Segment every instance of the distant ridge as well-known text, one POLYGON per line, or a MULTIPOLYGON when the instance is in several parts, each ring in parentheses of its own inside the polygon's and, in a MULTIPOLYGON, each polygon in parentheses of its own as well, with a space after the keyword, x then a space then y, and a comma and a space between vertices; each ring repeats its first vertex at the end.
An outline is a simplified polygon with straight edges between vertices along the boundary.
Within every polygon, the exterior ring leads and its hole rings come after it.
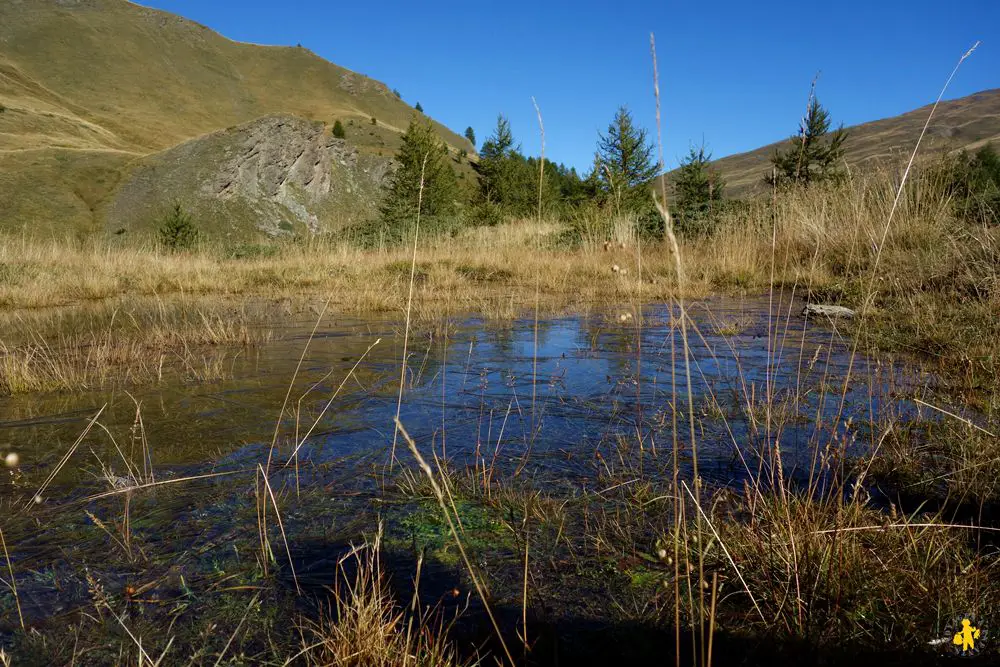
MULTIPOLYGON (((991 89, 953 100, 941 102, 921 147, 924 152, 965 148, 974 149, 992 141, 1000 145, 1000 89, 991 89)), ((883 160, 889 160, 911 153, 933 105, 928 105, 900 115, 848 127, 849 136, 845 144, 847 164, 853 167, 883 160)), ((787 139, 754 150, 718 159, 712 163, 723 174, 730 194, 744 194, 763 188, 763 178, 770 168, 770 159, 776 149, 784 149, 789 145, 787 139)))

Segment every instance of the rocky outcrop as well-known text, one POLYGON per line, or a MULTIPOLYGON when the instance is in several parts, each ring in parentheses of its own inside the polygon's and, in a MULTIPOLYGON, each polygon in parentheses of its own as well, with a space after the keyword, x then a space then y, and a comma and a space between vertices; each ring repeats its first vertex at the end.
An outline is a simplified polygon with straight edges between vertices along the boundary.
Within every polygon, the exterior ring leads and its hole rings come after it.
MULTIPOLYGON (((202 194, 224 200, 244 199, 251 205, 269 202, 282 207, 314 234, 320 231, 319 218, 308 204, 317 204, 330 194, 333 162, 350 169, 356 167, 357 155, 346 143, 327 134, 323 125, 288 117, 265 118, 234 131, 232 146, 225 149, 225 157, 214 180, 203 184, 202 194)), ((262 221, 271 233, 277 233, 277 226, 262 221)))
POLYGON ((324 124, 290 116, 272 116, 196 139, 143 160, 121 186, 107 215, 112 231, 148 226, 176 201, 189 208, 196 220, 210 220, 213 230, 232 236, 253 228, 272 236, 330 231, 343 224, 357 222, 372 213, 390 166, 389 160, 361 154, 343 140, 332 137, 324 124))

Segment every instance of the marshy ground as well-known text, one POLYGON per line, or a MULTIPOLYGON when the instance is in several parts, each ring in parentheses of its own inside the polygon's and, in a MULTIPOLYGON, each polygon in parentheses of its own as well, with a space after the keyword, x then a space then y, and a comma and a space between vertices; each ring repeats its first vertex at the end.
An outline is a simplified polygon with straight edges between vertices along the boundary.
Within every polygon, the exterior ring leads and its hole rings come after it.
POLYGON ((847 663, 874 656, 883 664, 935 663, 954 653, 947 639, 958 616, 998 619, 996 525, 996 231, 951 218, 946 195, 929 187, 912 190, 879 247, 895 184, 887 177, 798 193, 740 211, 715 236, 682 244, 682 284, 669 245, 583 236, 568 244, 561 224, 517 223, 428 242, 417 250, 362 251, 338 244, 275 247, 234 254, 214 247, 178 257, 130 246, 84 247, 9 238, 0 251, 2 450, 18 454, 3 478, 2 645, 15 664, 462 664, 475 661, 550 664, 624 659, 693 664, 847 663), (850 322, 800 317, 805 299, 849 305, 862 314, 850 322))

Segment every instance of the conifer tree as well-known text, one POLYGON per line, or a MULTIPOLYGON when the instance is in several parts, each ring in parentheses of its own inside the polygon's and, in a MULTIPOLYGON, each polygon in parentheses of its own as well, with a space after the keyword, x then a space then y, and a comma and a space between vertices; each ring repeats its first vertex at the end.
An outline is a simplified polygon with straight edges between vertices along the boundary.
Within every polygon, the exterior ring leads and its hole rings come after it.
POLYGON ((843 145, 847 135, 842 126, 830 134, 831 121, 829 113, 816 98, 811 97, 805 118, 800 122, 800 129, 797 135, 790 138, 788 150, 782 152, 776 150, 771 160, 773 167, 772 172, 765 176, 766 182, 771 185, 794 184, 807 185, 840 176, 839 163, 844 153, 843 145))
POLYGON ((488 208, 489 222, 497 222, 502 214, 514 215, 522 213, 523 203, 531 197, 532 181, 537 189, 537 177, 533 182, 527 173, 525 160, 516 147, 508 119, 500 113, 494 133, 483 143, 480 153, 480 159, 475 168, 478 176, 479 194, 478 198, 480 205, 488 208))
POLYGON ((165 248, 172 252, 190 249, 196 244, 199 234, 190 216, 183 209, 180 203, 175 203, 171 211, 164 219, 158 231, 161 242, 165 248))
POLYGON ((466 128, 464 135, 465 137, 472 145, 474 148, 476 145, 476 138, 474 130, 471 126, 466 128))
POLYGON ((649 185, 657 173, 657 167, 653 160, 653 145, 647 141, 646 130, 637 126, 634 122, 630 111, 622 105, 617 111, 605 134, 599 135, 598 148, 599 171, 598 175, 604 193, 612 203, 616 213, 633 212, 644 212, 649 209, 651 201, 649 185))
POLYGON ((497 125, 493 133, 483 144, 480 156, 484 159, 495 159, 506 157, 510 151, 515 150, 513 137, 509 121, 503 114, 499 114, 497 118, 497 125))
POLYGON ((390 180, 381 210, 381 217, 389 239, 398 241, 406 236, 416 216, 419 201, 423 224, 430 226, 441 223, 441 219, 454 216, 456 212, 457 184, 455 174, 451 167, 447 148, 437 136, 429 119, 414 118, 402 138, 402 144, 395 158, 397 167, 390 180), (421 195, 421 179, 423 183, 423 191, 421 195))
POLYGON ((710 166, 711 156, 702 145, 697 150, 693 147, 678 169, 674 184, 675 195, 673 205, 675 216, 675 223, 682 234, 690 236, 704 235, 711 232, 715 218, 723 201, 724 189, 724 181, 720 173, 710 166))
POLYGON ((332 135, 337 138, 344 139, 346 135, 344 127, 340 120, 336 120, 333 126, 332 131, 332 135))

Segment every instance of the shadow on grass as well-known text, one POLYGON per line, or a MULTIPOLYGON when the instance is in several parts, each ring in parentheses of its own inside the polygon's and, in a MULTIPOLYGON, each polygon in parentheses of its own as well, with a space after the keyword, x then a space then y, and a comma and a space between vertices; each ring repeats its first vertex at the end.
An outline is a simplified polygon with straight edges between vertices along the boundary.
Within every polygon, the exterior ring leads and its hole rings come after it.
MULTIPOLYGON (((581 616, 578 611, 535 601, 529 604, 527 620, 531 647, 526 652, 521 640, 522 610, 519 605, 493 603, 492 609, 504 635, 504 639, 518 666, 599 665, 701 665, 693 646, 698 639, 689 628, 682 628, 679 661, 672 618, 643 622, 599 619, 600 603, 593 605, 594 616, 581 616)), ((939 665, 956 657, 949 642, 937 650, 925 643, 901 650, 897 647, 876 650, 868 646, 821 646, 812 641, 749 636, 735 628, 716 629, 712 642, 712 666, 824 665, 858 667, 875 664, 880 667, 939 665)), ((449 636, 461 656, 471 660, 485 657, 482 664, 492 664, 495 658, 503 664, 503 650, 480 599, 469 587, 468 577, 456 566, 427 557, 422 567, 419 594, 420 607, 438 609, 446 624, 458 616, 449 636)), ((296 549, 297 568, 305 599, 318 606, 330 603, 331 583, 337 580, 340 560, 352 551, 349 543, 316 543, 296 549)), ((411 607, 414 593, 415 556, 411 550, 384 550, 380 556, 392 595, 401 609, 411 607)), ((356 575, 356 560, 346 557, 339 579, 349 581, 356 575)), ((997 656, 988 650, 970 664, 989 664, 997 656)), ((585 583, 579 595, 587 595, 585 583)))

